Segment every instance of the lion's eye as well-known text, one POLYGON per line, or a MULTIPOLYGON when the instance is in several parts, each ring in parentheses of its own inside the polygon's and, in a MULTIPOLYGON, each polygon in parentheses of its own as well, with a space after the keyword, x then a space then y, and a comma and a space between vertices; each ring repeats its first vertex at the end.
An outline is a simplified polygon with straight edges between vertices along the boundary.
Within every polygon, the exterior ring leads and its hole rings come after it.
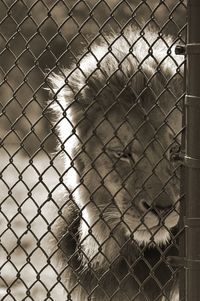
POLYGON ((121 150, 115 150, 114 152, 113 150, 113 155, 120 160, 123 161, 129 162, 132 158, 132 154, 130 152, 121 150))
POLYGON ((110 158, 114 158, 118 160, 116 161, 122 161, 127 162, 129 163, 134 161, 132 152, 128 149, 109 148, 108 149, 107 147, 106 152, 110 158))

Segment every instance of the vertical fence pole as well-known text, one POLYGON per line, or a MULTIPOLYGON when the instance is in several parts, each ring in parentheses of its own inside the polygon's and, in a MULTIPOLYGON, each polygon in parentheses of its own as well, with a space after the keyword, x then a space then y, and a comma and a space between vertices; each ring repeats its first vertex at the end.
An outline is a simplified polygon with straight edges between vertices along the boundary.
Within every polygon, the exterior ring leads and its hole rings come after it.
POLYGON ((186 104, 186 152, 185 156, 186 174, 186 216, 185 220, 186 228, 186 301, 200 301, 200 0, 188 0, 188 41, 186 49, 187 59, 186 93, 185 106, 186 104))

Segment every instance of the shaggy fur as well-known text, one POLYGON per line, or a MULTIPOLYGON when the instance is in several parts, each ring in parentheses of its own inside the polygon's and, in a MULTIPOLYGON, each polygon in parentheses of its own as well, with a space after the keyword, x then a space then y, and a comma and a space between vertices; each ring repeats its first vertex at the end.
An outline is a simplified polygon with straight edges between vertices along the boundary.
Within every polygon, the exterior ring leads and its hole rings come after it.
POLYGON ((68 293, 68 300, 79 301, 93 300, 110 301, 178 300, 176 281, 173 276, 174 271, 165 260, 165 256, 178 254, 176 248, 170 245, 179 216, 179 177, 177 165, 172 154, 179 144, 181 124, 181 114, 179 100, 182 94, 182 77, 180 69, 182 61, 175 58, 172 37, 159 37, 152 31, 146 31, 142 37, 136 29, 130 27, 121 35, 110 35, 95 44, 68 70, 64 69, 51 77, 52 87, 55 96, 52 107, 56 114, 56 125, 59 135, 59 144, 64 153, 66 172, 60 212, 60 216, 54 229, 57 240, 57 251, 61 264, 61 274, 68 293), (71 193, 66 193, 68 187, 71 193))

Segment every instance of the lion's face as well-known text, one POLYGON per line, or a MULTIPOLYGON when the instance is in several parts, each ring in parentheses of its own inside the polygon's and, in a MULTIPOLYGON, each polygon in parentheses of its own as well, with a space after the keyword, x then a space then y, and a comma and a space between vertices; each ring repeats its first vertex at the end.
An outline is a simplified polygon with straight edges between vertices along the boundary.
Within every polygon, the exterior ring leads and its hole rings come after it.
POLYGON ((174 103, 172 98, 170 101, 170 95, 164 95, 156 105, 149 99, 148 106, 129 102, 125 104, 123 97, 116 103, 106 110, 105 114, 99 110, 92 112, 91 126, 88 130, 88 135, 81 156, 84 168, 81 172, 84 185, 89 191, 89 196, 85 200, 86 208, 90 209, 89 204, 92 202, 96 207, 91 210, 90 215, 100 214, 105 222, 112 228, 116 227, 120 224, 125 234, 130 236, 132 233, 134 238, 141 244, 153 241, 157 243, 164 243, 169 239, 170 233, 170 229, 177 225, 179 217, 179 167, 174 155, 178 150, 180 141, 179 132, 181 128, 181 112, 177 109, 173 111, 174 103))
MULTIPOLYGON (((66 185, 72 186, 73 196, 82 213, 83 218, 81 231, 82 239, 88 257, 93 257, 98 251, 99 245, 103 245, 111 240, 115 244, 109 231, 117 231, 119 237, 123 231, 123 237, 132 237, 141 244, 153 241, 157 243, 164 243, 170 238, 170 230, 178 223, 179 195, 179 170, 178 165, 174 158, 180 144, 181 120, 181 114, 179 106, 179 99, 182 93, 182 84, 181 67, 183 60, 169 55, 169 49, 166 43, 151 32, 146 34, 144 40, 140 37, 139 31, 132 35, 132 30, 128 30, 125 38, 121 37, 110 41, 111 49, 105 43, 93 47, 90 53, 83 56, 77 67, 72 70, 63 71, 61 75, 53 76, 54 90, 57 94, 58 102, 55 108, 58 113, 59 138, 66 150, 67 172, 73 171, 76 175, 70 174, 66 185), (88 245, 91 243, 96 251, 89 255, 88 245)), ((165 40, 172 46, 172 41, 169 37, 165 40)), ((114 249, 113 244, 110 249, 106 246, 104 251, 114 249)))

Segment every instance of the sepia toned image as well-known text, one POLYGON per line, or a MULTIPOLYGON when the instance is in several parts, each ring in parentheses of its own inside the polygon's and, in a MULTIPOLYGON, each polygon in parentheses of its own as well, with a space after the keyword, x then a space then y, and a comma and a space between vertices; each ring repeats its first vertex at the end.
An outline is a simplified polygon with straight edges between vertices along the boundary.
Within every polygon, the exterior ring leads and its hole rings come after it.
POLYGON ((198 150, 195 145, 199 138, 198 127, 200 112, 198 103, 200 92, 194 79, 198 77, 200 35, 194 32, 200 7, 196 1, 172 0, 29 0, 1 0, 0 5, 0 143, 0 191, 0 299, 6 301, 58 301, 199 301, 200 292, 191 293, 198 280, 199 249, 198 236, 200 231, 198 199, 199 159, 198 150))

